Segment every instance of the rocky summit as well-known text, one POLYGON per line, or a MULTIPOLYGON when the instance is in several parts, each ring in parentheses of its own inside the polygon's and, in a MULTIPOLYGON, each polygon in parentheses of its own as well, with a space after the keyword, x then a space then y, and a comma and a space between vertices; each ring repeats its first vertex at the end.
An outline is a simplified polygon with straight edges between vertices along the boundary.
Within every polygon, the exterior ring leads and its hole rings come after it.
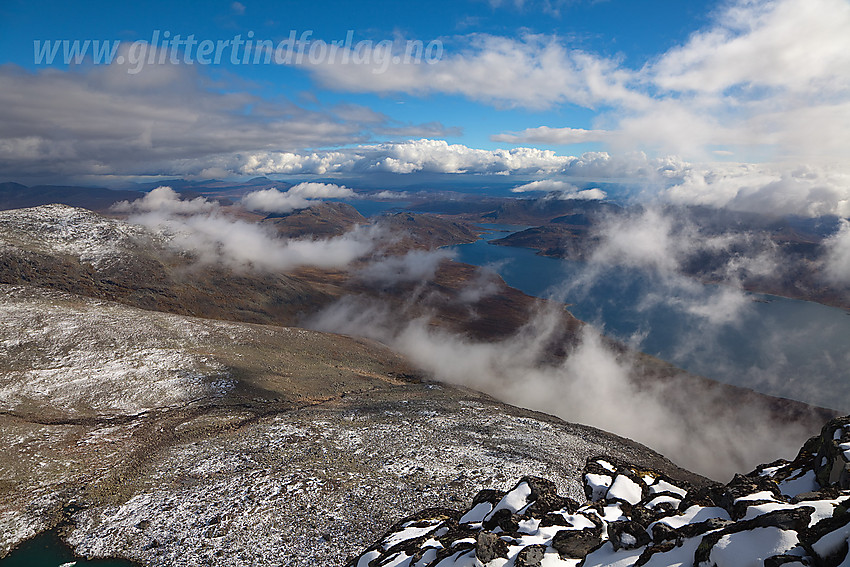
POLYGON ((509 492, 487 489, 480 491, 465 511, 433 507, 401 520, 371 547, 348 563, 349 567, 421 567, 688 566, 701 567, 788 566, 850 566, 850 416, 830 420, 819 435, 806 442, 793 462, 782 460, 760 466, 746 475, 736 475, 730 483, 696 487, 668 475, 605 456, 588 459, 581 476, 586 500, 582 503, 559 494, 553 481, 533 476, 522 477, 509 492))

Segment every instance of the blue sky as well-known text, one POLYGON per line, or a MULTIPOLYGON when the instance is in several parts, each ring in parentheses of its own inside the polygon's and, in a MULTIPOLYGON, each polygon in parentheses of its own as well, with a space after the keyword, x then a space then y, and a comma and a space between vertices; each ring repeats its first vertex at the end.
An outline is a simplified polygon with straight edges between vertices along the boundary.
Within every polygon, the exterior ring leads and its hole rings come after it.
POLYGON ((154 2, 142 4, 5 1, 0 8, 0 117, 6 127, 0 135, 0 174, 24 182, 65 180, 109 185, 174 176, 186 178, 311 175, 425 174, 502 175, 544 180, 641 178, 660 187, 668 198, 704 204, 762 207, 769 195, 780 195, 779 204, 792 210, 850 212, 846 151, 850 137, 850 2, 846 0, 631 1, 617 0, 438 0, 418 5, 395 2, 154 2), (175 61, 141 66, 84 63, 35 64, 33 42, 120 40, 119 59, 129 61, 135 48, 166 32, 199 42, 244 39, 283 41, 292 33, 312 33, 304 49, 353 36, 350 50, 367 41, 366 58, 354 63, 329 56, 279 64, 231 64, 226 50, 221 64, 187 64, 185 45, 175 51, 175 61), (382 56, 380 41, 398 57, 409 40, 441 46, 437 59, 396 64, 382 56))
MULTIPOLYGON (((505 2, 437 0, 414 8, 407 3, 391 2, 360 3, 348 1, 302 2, 257 1, 116 3, 103 1, 82 3, 52 2, 36 3, 14 0, 5 5, 0 48, 4 60, 36 71, 47 66, 34 64, 33 41, 89 39, 136 41, 150 39, 154 30, 218 41, 253 32, 255 37, 279 42, 295 32, 313 31, 312 37, 327 41, 342 40, 352 29, 355 41, 395 39, 441 40, 448 49, 467 35, 482 33, 513 38, 528 33, 560 37, 572 48, 616 58, 635 68, 682 41, 707 21, 718 2, 663 1, 642 3, 625 1, 505 2)), ((595 110, 569 104, 539 112, 533 109, 484 106, 460 96, 411 96, 399 93, 378 95, 336 91, 311 79, 303 70, 276 65, 232 65, 225 59, 223 64, 207 70, 212 77, 232 75, 256 83, 247 88, 268 97, 284 97, 299 103, 309 92, 324 104, 354 103, 364 105, 405 124, 439 122, 453 130, 446 139, 485 148, 510 146, 488 140, 494 129, 519 130, 544 123, 579 128, 592 128, 595 110)), ((579 149, 596 149, 599 145, 589 144, 579 149)), ((389 140, 393 137, 377 135, 375 140, 389 140)))

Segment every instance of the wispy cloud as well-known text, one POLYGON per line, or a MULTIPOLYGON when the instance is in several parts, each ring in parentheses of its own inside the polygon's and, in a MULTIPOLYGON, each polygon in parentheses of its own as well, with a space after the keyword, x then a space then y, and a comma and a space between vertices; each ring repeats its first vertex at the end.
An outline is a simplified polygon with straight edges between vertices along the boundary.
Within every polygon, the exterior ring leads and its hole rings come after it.
POLYGON ((456 253, 447 249, 439 249, 437 250, 413 250, 401 255, 390 255, 377 258, 373 257, 366 266, 357 271, 356 276, 360 279, 374 284, 385 285, 394 285, 399 283, 422 282, 432 281, 440 264, 444 261, 456 258, 456 253))
POLYGON ((570 145, 591 142, 600 142, 610 139, 611 133, 604 130, 589 130, 564 127, 556 128, 545 126, 528 128, 520 132, 515 132, 492 135, 490 139, 496 142, 504 142, 518 144, 570 145))
POLYGON ((723 480, 733 473, 780 457, 791 458, 809 434, 805 427, 771 418, 766 406, 755 404, 720 417, 717 411, 728 406, 728 402, 704 392, 698 397, 693 396, 693 391, 677 382, 657 383, 636 380, 635 360, 628 354, 616 351, 591 327, 583 327, 565 359, 559 362, 548 362, 544 351, 557 335, 558 311, 542 311, 512 337, 493 343, 478 342, 429 325, 426 319, 406 321, 382 302, 347 297, 325 309, 310 322, 315 329, 372 337, 393 346, 440 380, 481 390, 510 403, 554 414, 569 421, 595 425, 646 444, 692 470, 723 480))
POLYGON ((824 274, 827 280, 834 284, 844 288, 850 288, 850 222, 842 218, 839 230, 824 242, 824 247, 826 250, 823 260, 824 274))
POLYGON ((143 225, 161 233, 175 249, 191 253, 197 263, 222 264, 238 270, 256 269, 260 270, 285 271, 301 266, 328 268, 344 267, 373 251, 381 237, 381 230, 373 226, 359 227, 341 236, 328 239, 313 239, 309 238, 289 239, 282 238, 271 229, 260 224, 242 220, 229 215, 216 203, 201 198, 185 201, 169 187, 159 187, 137 201, 120 203, 115 207, 117 211, 130 213, 129 219, 131 223, 143 225))

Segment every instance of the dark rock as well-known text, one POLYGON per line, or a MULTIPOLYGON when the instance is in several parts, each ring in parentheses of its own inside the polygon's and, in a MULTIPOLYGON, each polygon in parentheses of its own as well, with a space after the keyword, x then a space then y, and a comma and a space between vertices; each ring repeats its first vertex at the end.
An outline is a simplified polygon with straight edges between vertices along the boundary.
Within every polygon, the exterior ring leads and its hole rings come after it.
POLYGON ((816 510, 811 507, 805 506, 800 508, 784 510, 779 510, 762 515, 750 520, 736 523, 736 531, 741 531, 764 527, 775 527, 786 530, 791 530, 801 533, 806 530, 811 520, 811 516, 816 510))
POLYGON ((484 521, 482 527, 487 530, 493 530, 498 527, 505 533, 515 533, 518 529, 518 525, 522 518, 508 509, 503 508, 484 521))
POLYGON ((474 555, 474 551, 475 547, 474 544, 465 542, 455 546, 439 550, 435 559, 431 564, 436 565, 438 564, 446 558, 454 556, 456 557, 465 554, 474 555))
POLYGON ((652 540, 657 543, 668 541, 680 541, 684 536, 677 530, 663 523, 657 523, 652 528, 652 540))
POLYGON ((703 487, 695 490, 689 491, 680 503, 678 509, 683 512, 692 506, 713 507, 720 506, 720 502, 723 492, 723 488, 720 484, 703 487))
POLYGON ((711 518, 702 522, 694 523, 683 526, 676 530, 680 537, 687 539, 701 535, 707 532, 724 528, 735 524, 732 521, 719 518, 711 518))
POLYGON ((442 508, 429 508, 407 517, 397 523, 381 537, 377 548, 389 554, 405 551, 409 555, 413 555, 425 539, 432 537, 434 532, 443 527, 447 528, 449 532, 458 531, 457 522, 459 515, 458 511, 442 508), (381 544, 394 534, 400 532, 407 526, 414 526, 418 524, 431 524, 435 521, 442 522, 433 531, 425 535, 400 542, 388 548, 384 548, 381 544))
POLYGON ((499 536, 491 532, 480 532, 477 537, 475 549, 477 558, 485 564, 498 557, 506 558, 508 555, 508 546, 499 536))
POLYGON ((534 503, 528 509, 529 514, 534 517, 541 518, 549 512, 563 509, 567 509, 571 513, 578 509, 578 503, 567 497, 558 496, 556 485, 551 481, 540 477, 530 476, 524 476, 516 486, 524 482, 528 484, 531 489, 531 493, 527 500, 534 503))
POLYGON ((472 507, 483 502, 488 502, 494 506, 504 497, 506 493, 502 491, 489 489, 481 489, 472 500, 472 507))
MULTIPOLYGON (((840 529, 850 524, 850 514, 845 507, 837 507, 832 517, 823 519, 804 531, 800 535, 800 539, 810 548, 823 537, 832 532, 840 529)), ((825 564, 830 566, 839 564, 844 559, 847 554, 847 545, 845 544, 842 549, 827 557, 819 557, 825 564)))
POLYGON ((546 547, 542 545, 531 545, 522 549, 517 555, 515 563, 516 567, 535 567, 539 566, 544 556, 546 547))
POLYGON ((794 462, 795 466, 799 462, 800 468, 808 468, 814 470, 817 482, 823 487, 835 486, 844 489, 850 488, 850 464, 839 445, 850 440, 850 431, 844 428, 850 425, 850 416, 845 416, 832 419, 824 425, 819 436, 811 438, 803 447, 794 462))
POLYGON ((452 543, 458 540, 470 538, 475 538, 479 532, 478 530, 469 528, 469 526, 465 524, 461 524, 454 522, 447 522, 443 525, 446 530, 443 534, 436 538, 444 547, 451 547, 452 543))
POLYGON ((562 514, 558 513, 548 513, 541 519, 540 523, 540 527, 562 526, 565 527, 574 527, 562 514))
POLYGON ((826 487, 818 491, 801 493, 792 498, 791 502, 796 504, 797 503, 810 500, 833 499, 839 499, 842 495, 842 491, 836 487, 826 487))
POLYGON ((553 537, 551 545, 559 554, 563 558, 583 559, 589 553, 602 545, 601 529, 597 528, 587 528, 582 530, 561 530, 553 537))
POLYGON ((608 537, 615 551, 622 549, 634 549, 645 546, 650 543, 651 539, 643 525, 633 521, 616 521, 608 524, 607 531, 608 537))
POLYGON ((769 557, 764 560, 764 567, 780 567, 783 565, 796 563, 803 565, 810 565, 808 558, 803 558, 799 556, 783 554, 769 557))
POLYGON ((651 545, 642 552, 635 564, 635 567, 640 567, 648 563, 654 554, 668 552, 680 545, 680 542, 668 541, 651 545))
MULTIPOLYGON (((663 515, 670 515, 668 514, 662 514, 663 510, 659 507, 651 510, 640 506, 633 507, 629 516, 632 520, 639 523, 644 526, 648 526, 658 519, 663 515)), ((671 510, 667 511, 671 513, 671 510)))
POLYGON ((720 497, 717 501, 718 505, 727 510, 733 519, 739 519, 745 516, 748 507, 763 501, 752 500, 735 503, 735 499, 761 492, 769 492, 777 500, 783 501, 788 500, 782 494, 776 482, 765 477, 752 477, 736 474, 733 479, 722 491, 720 497))

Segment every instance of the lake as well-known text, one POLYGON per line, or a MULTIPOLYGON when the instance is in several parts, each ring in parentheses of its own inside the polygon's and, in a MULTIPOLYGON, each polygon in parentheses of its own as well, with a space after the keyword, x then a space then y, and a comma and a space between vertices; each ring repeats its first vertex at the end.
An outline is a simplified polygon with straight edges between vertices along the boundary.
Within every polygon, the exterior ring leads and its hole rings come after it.
POLYGON ((60 538, 56 529, 42 533, 16 547, 6 558, 0 560, 0 566, 7 567, 141 567, 136 563, 119 559, 102 559, 88 560, 74 556, 73 552, 60 538))
POLYGON ((454 247, 459 261, 492 268, 511 286, 538 297, 553 297, 568 303, 573 314, 603 330, 606 334, 689 371, 716 380, 749 388, 767 394, 789 398, 850 413, 850 315, 846 311, 810 302, 737 291, 727 287, 700 284, 687 278, 672 284, 642 270, 610 268, 596 274, 584 285, 576 284, 588 278, 589 267, 586 263, 539 256, 534 250, 488 244, 487 239, 499 238, 524 227, 481 225, 497 231, 474 243, 454 247), (727 317, 720 316, 731 307, 727 317))

